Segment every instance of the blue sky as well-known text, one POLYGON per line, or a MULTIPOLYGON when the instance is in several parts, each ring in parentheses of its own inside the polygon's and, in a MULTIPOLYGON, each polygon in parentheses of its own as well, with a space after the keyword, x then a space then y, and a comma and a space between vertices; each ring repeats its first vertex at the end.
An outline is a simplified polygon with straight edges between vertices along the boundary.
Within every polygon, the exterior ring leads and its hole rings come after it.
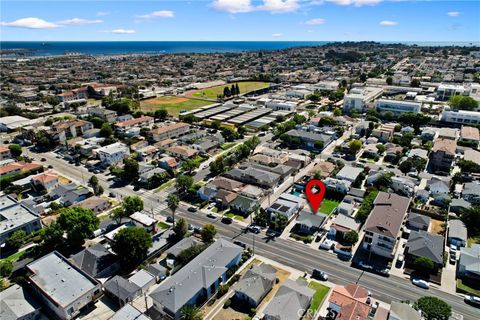
POLYGON ((361 0, 218 0, 168 1, 157 0, 143 1, 110 0, 96 1, 43 1, 1 0, 0 29, 1 40, 18 41, 61 41, 144 40, 167 41, 212 41, 216 40, 247 41, 313 41, 317 40, 356 41, 364 40, 387 41, 480 41, 480 0, 449 1, 361 0))

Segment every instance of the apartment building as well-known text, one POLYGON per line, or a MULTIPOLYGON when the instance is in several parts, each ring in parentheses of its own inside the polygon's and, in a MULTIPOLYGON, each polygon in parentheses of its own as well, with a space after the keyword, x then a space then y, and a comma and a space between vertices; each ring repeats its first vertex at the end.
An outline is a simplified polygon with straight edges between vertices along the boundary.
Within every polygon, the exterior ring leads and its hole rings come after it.
POLYGON ((130 151, 128 145, 118 142, 94 150, 98 157, 104 165, 110 165, 118 163, 122 161, 130 154, 130 151))
POLYGON ((0 244, 4 242, 8 237, 16 231, 22 230, 29 234, 42 228, 41 224, 40 217, 25 206, 9 196, 5 195, 0 196, 0 244))
POLYGON ((376 137, 381 142, 388 142, 391 138, 392 140, 395 130, 395 128, 396 124, 394 123, 386 123, 388 124, 383 124, 373 130, 371 136, 376 137))
POLYGON ((149 116, 140 116, 142 117, 130 119, 125 121, 117 122, 115 125, 116 130, 121 132, 125 132, 133 128, 149 127, 150 128, 153 126, 154 122, 154 118, 149 116))
POLYGON ((450 123, 463 124, 480 124, 480 112, 474 111, 458 110, 454 110, 449 107, 445 107, 441 115, 440 120, 444 122, 450 123))
POLYGON ((448 84, 440 84, 437 90, 437 99, 440 100, 444 101, 449 99, 449 98, 453 96, 464 95, 466 92, 465 87, 462 85, 448 84))
POLYGON ((395 116, 403 113, 419 113, 421 110, 421 104, 417 102, 409 101, 405 101, 386 99, 378 99, 375 104, 375 107, 378 112, 383 113, 388 112, 392 112, 395 116))
POLYGON ((176 138, 183 135, 188 133, 190 129, 190 125, 186 123, 178 122, 180 123, 175 123, 166 125, 152 130, 153 139, 156 141, 160 141, 166 139, 172 138, 176 138))
POLYGON ((392 259, 397 242, 397 238, 402 234, 400 230, 405 216, 407 212, 411 199, 395 194, 383 192, 379 192, 374 202, 374 207, 368 217, 364 227, 365 235, 361 245, 363 249, 370 252, 387 258, 392 259))
POLYGON ((434 144, 431 151, 430 156, 430 163, 429 163, 433 171, 440 171, 449 172, 452 166, 455 157, 457 144, 456 145, 456 141, 448 139, 437 139, 434 144))
POLYGON ((381 96, 383 92, 383 88, 371 87, 360 87, 356 88, 352 88, 346 96, 345 94, 343 108, 347 112, 353 109, 359 112, 363 112, 372 104, 374 100, 381 96))
POLYGON ((115 111, 110 110, 103 108, 98 108, 100 107, 96 108, 92 108, 88 109, 87 113, 91 116, 94 116, 102 118, 106 120, 107 122, 112 123, 116 121, 116 119, 117 115, 115 111))

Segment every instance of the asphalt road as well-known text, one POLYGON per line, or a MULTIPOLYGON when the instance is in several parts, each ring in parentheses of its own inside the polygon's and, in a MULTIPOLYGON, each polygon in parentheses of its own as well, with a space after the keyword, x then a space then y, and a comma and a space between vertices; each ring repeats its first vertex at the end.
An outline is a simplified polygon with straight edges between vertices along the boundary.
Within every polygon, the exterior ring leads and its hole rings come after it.
MULTIPOLYGON (((419 288, 411 284, 409 280, 394 276, 387 278, 374 274, 366 273, 351 267, 349 262, 340 261, 336 256, 330 253, 310 248, 300 243, 279 238, 271 239, 262 234, 256 235, 244 232, 243 227, 235 223, 228 225, 221 223, 219 218, 211 219, 201 212, 191 213, 186 210, 188 206, 181 204, 177 211, 177 216, 183 216, 192 224, 200 226, 206 223, 215 223, 219 236, 234 240, 239 240, 253 248, 253 238, 255 238, 255 253, 279 262, 291 267, 311 273, 312 269, 317 268, 329 274, 329 280, 336 284, 343 285, 348 283, 357 282, 370 290, 373 297, 385 302, 409 300, 413 301, 425 295, 434 296, 442 299, 452 306, 455 313, 463 315, 465 320, 480 320, 480 310, 464 303, 462 296, 449 294, 433 288, 427 290, 419 288)), ((103 174, 95 174, 107 192, 113 191, 122 197, 130 195, 138 195, 142 197, 147 211, 165 204, 166 197, 175 187, 170 187, 157 193, 141 190, 135 192, 131 186, 113 188, 108 177, 103 174)), ((88 180, 93 174, 89 172, 83 167, 70 164, 62 159, 57 159, 54 153, 37 154, 29 152, 30 156, 37 160, 43 157, 47 159, 44 165, 52 165, 56 171, 67 177, 81 183, 88 180)))

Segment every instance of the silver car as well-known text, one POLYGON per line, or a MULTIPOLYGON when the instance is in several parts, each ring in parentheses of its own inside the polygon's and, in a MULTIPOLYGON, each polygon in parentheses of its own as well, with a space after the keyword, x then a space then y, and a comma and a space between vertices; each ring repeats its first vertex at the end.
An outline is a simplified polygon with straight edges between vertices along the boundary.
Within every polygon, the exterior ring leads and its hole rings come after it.
POLYGON ((425 289, 429 289, 429 283, 426 281, 422 279, 418 278, 412 278, 411 280, 413 284, 417 286, 425 289))

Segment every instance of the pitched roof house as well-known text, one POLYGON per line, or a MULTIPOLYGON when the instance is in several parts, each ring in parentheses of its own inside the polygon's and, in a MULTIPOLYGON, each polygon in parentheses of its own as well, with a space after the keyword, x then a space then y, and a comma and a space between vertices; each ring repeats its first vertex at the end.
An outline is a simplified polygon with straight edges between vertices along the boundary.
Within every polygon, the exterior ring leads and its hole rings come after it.
POLYGON ((245 273, 245 274, 234 287, 235 294, 235 298, 245 301, 250 305, 254 307, 258 306, 262 300, 272 288, 275 282, 277 269, 268 264, 262 264, 258 265, 255 265, 245 273))

